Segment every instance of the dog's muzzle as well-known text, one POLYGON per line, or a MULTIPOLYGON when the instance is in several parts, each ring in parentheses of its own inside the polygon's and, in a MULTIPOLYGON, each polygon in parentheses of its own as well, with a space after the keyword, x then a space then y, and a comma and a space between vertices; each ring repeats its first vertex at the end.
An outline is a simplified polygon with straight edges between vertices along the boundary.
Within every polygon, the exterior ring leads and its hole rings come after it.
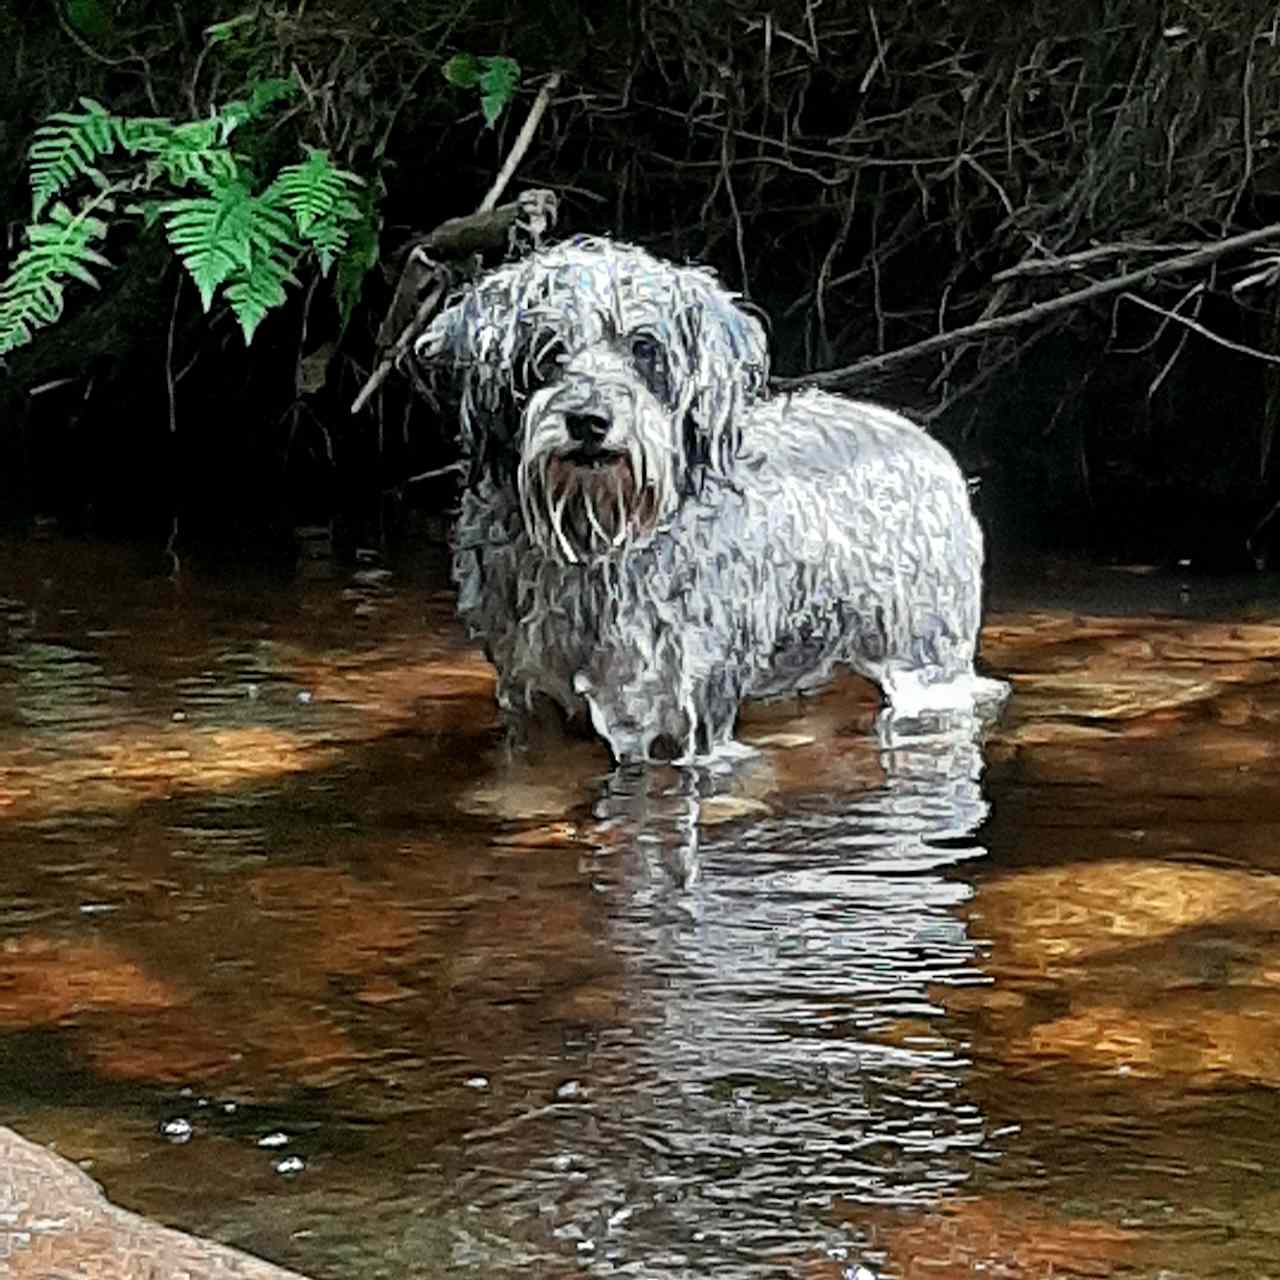
POLYGON ((652 530, 674 497, 672 418, 646 389, 607 366, 571 369, 564 379, 535 393, 526 405, 519 482, 521 505, 529 535, 550 554, 574 564, 609 556, 652 530))

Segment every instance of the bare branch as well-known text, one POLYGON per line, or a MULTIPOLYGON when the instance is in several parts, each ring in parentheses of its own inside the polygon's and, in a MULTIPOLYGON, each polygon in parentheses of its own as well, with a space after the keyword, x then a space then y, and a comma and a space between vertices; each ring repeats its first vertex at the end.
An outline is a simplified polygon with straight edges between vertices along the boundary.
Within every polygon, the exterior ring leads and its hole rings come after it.
POLYGON ((476 212, 486 213, 494 208, 514 173, 530 146, 538 125, 546 111, 552 96, 560 84, 561 76, 559 72, 552 72, 545 80, 501 170, 476 212))
POLYGON ((1122 300, 1130 301, 1146 309, 1150 310, 1195 332, 1215 343, 1228 349, 1273 364, 1280 365, 1280 357, 1223 337, 1192 318, 1161 307, 1137 295, 1126 292, 1121 295, 1122 300))
POLYGON ((992 283, 1000 283, 1023 277, 1037 277, 1071 273, 1102 260, 1134 254, 1183 252, 1194 251, 1201 247, 1200 243, 1152 243, 1135 241, 1104 244, 1061 257, 1028 259, 993 275, 992 283))
POLYGON ((450 277, 428 254, 462 258, 481 249, 506 246, 523 216, 536 241, 556 216, 556 198, 550 191, 530 191, 501 209, 496 208, 498 200, 527 151, 538 126, 562 78, 557 71, 546 77, 500 172, 473 216, 450 219, 436 228, 411 253, 379 336, 385 345, 389 322, 406 310, 405 293, 411 289, 416 303, 412 318, 401 327, 387 354, 383 356, 351 405, 352 415, 359 412, 387 379, 443 299, 450 277), (432 278, 424 297, 421 278, 423 271, 432 278))
POLYGON ((1013 330, 1102 297, 1150 283, 1160 277, 1208 264, 1227 254, 1280 238, 1280 222, 1201 247, 1196 250, 1091 285, 1043 302, 1038 302, 1011 314, 989 318, 953 331, 937 334, 907 347, 866 357, 847 366, 802 377, 773 379, 773 384, 780 389, 791 389, 807 386, 837 386, 885 369, 946 350, 961 343, 1013 330))

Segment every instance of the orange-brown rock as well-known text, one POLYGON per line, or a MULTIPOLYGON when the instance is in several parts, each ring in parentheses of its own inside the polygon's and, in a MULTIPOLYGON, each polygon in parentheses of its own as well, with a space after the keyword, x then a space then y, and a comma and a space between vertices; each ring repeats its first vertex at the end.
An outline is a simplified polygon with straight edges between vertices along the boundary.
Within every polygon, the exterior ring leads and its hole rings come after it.
POLYGON ((305 1280, 298 1274, 225 1246, 168 1228, 109 1204, 96 1183, 75 1165, 0 1126, 0 1273, 8 1280, 222 1280, 305 1280))

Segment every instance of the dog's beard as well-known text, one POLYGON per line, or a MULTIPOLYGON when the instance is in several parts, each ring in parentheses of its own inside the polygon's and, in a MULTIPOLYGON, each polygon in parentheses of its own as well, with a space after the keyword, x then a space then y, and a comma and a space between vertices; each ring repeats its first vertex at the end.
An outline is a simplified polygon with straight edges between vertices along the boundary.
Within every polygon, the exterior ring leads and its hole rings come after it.
POLYGON ((521 467, 521 495, 524 518, 531 537, 546 552, 573 564, 605 557, 653 531, 662 515, 669 486, 637 457, 627 453, 600 454, 590 460, 563 453, 553 453, 521 467))

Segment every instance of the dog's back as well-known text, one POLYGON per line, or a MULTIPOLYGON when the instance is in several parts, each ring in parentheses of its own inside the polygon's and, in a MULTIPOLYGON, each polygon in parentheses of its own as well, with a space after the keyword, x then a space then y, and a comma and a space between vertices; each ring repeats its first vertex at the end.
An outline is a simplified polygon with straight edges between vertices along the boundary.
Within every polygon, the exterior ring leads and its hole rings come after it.
POLYGON ((840 662, 888 687, 896 673, 910 670, 922 685, 942 685, 971 673, 980 617, 983 539, 971 509, 965 480, 948 452, 915 424, 882 407, 809 390, 756 405, 745 424, 744 437, 751 442, 735 476, 738 500, 726 500, 726 509, 737 507, 737 558, 753 577, 761 618, 767 648, 743 692, 763 697, 823 682, 840 662))

